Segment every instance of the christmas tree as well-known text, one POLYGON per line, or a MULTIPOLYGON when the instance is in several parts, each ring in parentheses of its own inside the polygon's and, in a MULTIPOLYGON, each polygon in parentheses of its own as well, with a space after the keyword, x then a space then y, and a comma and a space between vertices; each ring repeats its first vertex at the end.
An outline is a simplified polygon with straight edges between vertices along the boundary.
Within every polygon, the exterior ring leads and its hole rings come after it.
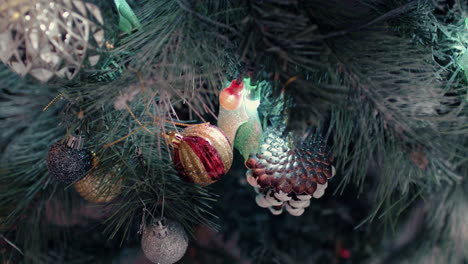
POLYGON ((468 263, 468 186, 464 178, 468 175, 468 2, 459 0, 264 0, 258 1, 130 0, 7 0, 0 2, 0 263, 389 263, 468 263))

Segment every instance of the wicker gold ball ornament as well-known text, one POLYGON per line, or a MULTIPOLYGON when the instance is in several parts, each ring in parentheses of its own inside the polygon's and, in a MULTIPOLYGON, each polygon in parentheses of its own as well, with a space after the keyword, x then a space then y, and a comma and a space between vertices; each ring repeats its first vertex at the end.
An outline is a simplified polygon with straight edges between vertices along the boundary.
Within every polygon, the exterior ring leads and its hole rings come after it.
POLYGON ((204 186, 214 183, 230 170, 233 160, 233 153, 231 143, 222 130, 215 126, 205 123, 188 127, 180 133, 172 132, 164 136, 173 148, 173 160, 176 166, 183 179, 196 184, 204 186))
POLYGON ((117 179, 117 174, 113 171, 111 171, 106 174, 98 173, 100 172, 96 170, 89 173, 82 179, 74 184, 75 190, 86 200, 93 203, 106 203, 111 201, 117 197, 120 193, 122 188, 122 179, 117 179))
POLYGON ((101 27, 104 22, 98 7, 92 4, 77 0, 3 0, 0 12, 0 60, 7 65, 15 72, 22 76, 29 74, 42 82, 46 82, 54 75, 71 79, 76 75, 85 62, 92 66, 98 62, 99 56, 95 50, 96 47, 101 47, 104 42, 104 32, 101 27))
POLYGON ((172 264, 180 260, 184 255, 188 246, 188 239, 182 226, 178 222, 163 219, 163 220, 158 221, 156 225, 152 225, 144 227, 141 243, 142 249, 145 255, 151 262, 159 264, 172 264))
POLYGON ((318 135, 314 135, 298 143, 297 146, 291 146, 287 139, 283 138, 279 130, 270 129, 265 131, 263 141, 257 154, 251 156, 246 162, 248 170, 246 174, 247 182, 254 187, 257 193, 256 202, 260 207, 269 208, 271 213, 277 215, 282 213, 284 208, 290 215, 299 216, 303 214, 305 208, 309 206, 312 197, 317 199, 324 195, 325 190, 328 186, 328 180, 335 175, 335 167, 331 164, 332 160, 331 152, 322 137, 318 135))
POLYGON ((92 169, 94 157, 91 151, 83 148, 84 140, 79 136, 69 136, 65 142, 60 141, 52 145, 49 150, 47 156, 47 167, 50 175, 59 181, 68 184, 72 183, 84 177, 88 171, 92 169))

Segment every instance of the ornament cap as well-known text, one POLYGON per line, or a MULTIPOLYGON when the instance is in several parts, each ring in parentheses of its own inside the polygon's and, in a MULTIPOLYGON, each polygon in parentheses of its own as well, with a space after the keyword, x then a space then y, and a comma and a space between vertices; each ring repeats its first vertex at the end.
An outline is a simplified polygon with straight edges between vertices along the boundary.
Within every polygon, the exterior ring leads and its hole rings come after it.
POLYGON ((167 141, 172 147, 177 148, 181 141, 183 140, 183 136, 179 133, 175 131, 172 131, 164 135, 164 137, 167 141))
POLYGON ((84 138, 80 136, 76 136, 70 135, 67 139, 66 145, 71 148, 74 149, 79 150, 83 149, 84 143, 84 138))
POLYGON ((166 219, 163 218, 159 220, 154 225, 155 227, 153 231, 153 234, 158 236, 159 239, 163 239, 167 237, 168 235, 167 224, 166 219))

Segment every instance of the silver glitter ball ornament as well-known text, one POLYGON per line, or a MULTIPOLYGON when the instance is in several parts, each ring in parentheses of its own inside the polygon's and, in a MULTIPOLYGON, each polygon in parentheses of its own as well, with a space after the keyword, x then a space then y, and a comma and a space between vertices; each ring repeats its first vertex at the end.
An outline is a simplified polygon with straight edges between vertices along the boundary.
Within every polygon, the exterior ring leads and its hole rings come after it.
POLYGON ((159 264, 171 264, 176 262, 184 256, 188 246, 188 239, 182 226, 177 222, 165 219, 158 221, 156 225, 147 226, 143 232, 141 243, 141 247, 145 255, 151 262, 159 264))
POLYGON ((29 74, 42 82, 47 82, 53 75, 71 79, 78 73, 83 64, 88 63, 91 67, 98 62, 99 56, 94 48, 102 46, 104 41, 104 32, 100 26, 104 23, 99 8, 95 5, 77 0, 6 0, 0 7, 0 60, 7 65, 15 72, 22 76, 29 74))

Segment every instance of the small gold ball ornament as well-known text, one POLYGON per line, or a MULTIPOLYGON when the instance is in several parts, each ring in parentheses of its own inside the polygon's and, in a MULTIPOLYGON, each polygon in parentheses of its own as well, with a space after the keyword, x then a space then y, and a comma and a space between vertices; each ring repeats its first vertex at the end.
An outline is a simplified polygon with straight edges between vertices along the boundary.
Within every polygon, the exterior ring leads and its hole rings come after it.
POLYGON ((93 203, 106 203, 111 201, 117 197, 120 194, 122 186, 122 179, 116 179, 117 175, 112 171, 106 174, 100 174, 96 171, 93 171, 88 174, 81 180, 75 183, 74 186, 77 192, 86 200, 93 203))
POLYGON ((142 237, 141 244, 142 249, 145 255, 151 262, 161 264, 172 264, 180 260, 184 255, 188 246, 188 239, 182 226, 177 222, 164 219, 157 222, 157 224, 145 227, 142 237))

